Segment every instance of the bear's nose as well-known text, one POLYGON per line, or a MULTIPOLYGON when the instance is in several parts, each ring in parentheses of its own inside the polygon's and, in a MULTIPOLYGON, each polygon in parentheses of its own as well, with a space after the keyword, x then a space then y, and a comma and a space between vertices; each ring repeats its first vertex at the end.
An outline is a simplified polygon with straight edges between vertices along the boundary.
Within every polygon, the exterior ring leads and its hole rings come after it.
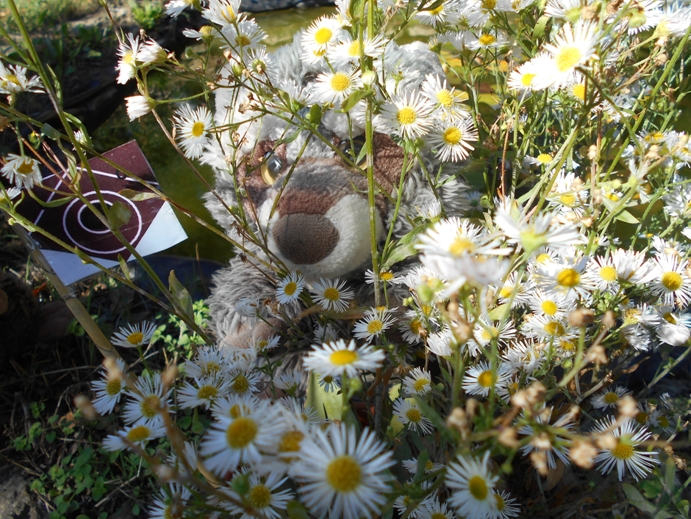
POLYGON ((282 216, 274 224, 272 230, 273 236, 281 254, 288 260, 296 264, 308 265, 317 263, 328 256, 335 248, 339 239, 339 232, 327 217, 317 214, 296 213, 282 216))

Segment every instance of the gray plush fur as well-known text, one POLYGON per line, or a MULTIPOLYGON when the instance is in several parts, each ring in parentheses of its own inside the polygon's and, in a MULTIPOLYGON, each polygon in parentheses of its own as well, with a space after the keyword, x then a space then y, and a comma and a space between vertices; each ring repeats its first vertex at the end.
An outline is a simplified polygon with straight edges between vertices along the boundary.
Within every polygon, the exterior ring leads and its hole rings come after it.
MULTIPOLYGON (((278 140, 293 132, 290 125, 278 117, 266 114, 258 120, 250 121, 256 114, 247 91, 228 80, 229 87, 215 90, 216 125, 228 125, 235 131, 227 131, 207 149, 202 160, 214 167, 216 180, 215 193, 205 195, 206 205, 214 218, 232 238, 242 244, 248 252, 232 259, 228 267, 219 271, 214 277, 215 289, 209 300, 213 328, 221 345, 248 346, 254 338, 268 334, 274 325, 279 332, 280 320, 295 318, 302 309, 297 305, 279 309, 275 299, 275 288, 279 278, 277 274, 250 256, 254 255, 271 264, 275 258, 266 252, 270 245, 264 238, 273 224, 268 215, 273 202, 247 210, 246 202, 237 197, 241 167, 254 157, 256 143, 278 140), (260 243, 252 242, 218 198, 231 208, 244 207, 250 229, 260 243), (259 317, 239 313, 237 306, 245 297, 259 303, 259 317)), ((390 43, 383 57, 385 70, 395 71, 401 79, 397 84, 390 82, 385 86, 391 94, 418 88, 429 73, 444 77, 438 58, 422 44, 418 42, 403 46, 390 43)), ((301 34, 292 43, 276 51, 269 59, 274 68, 268 77, 275 86, 296 96, 304 96, 321 71, 321 67, 308 64, 302 59, 301 34)), ((437 199, 419 163, 406 176, 401 194, 394 186, 390 194, 393 198, 402 197, 401 211, 394 228, 394 237, 399 238, 411 230, 411 220, 437 199)), ((313 181, 316 189, 330 189, 328 171, 334 171, 335 151, 318 139, 311 138, 287 185, 288 190, 301 178, 303 183, 313 181), (314 169, 325 173, 302 172, 301 164, 308 164, 314 169)), ((446 215, 460 214, 467 207, 466 188, 452 173, 458 171, 457 166, 450 172, 445 169, 438 176, 440 165, 430 152, 423 159, 430 177, 439 180, 435 187, 446 215)), ((329 110, 322 118, 320 133, 330 138, 344 138, 348 136, 348 118, 344 115, 329 110)), ((309 136, 304 130, 296 139, 286 145, 285 154, 288 165, 292 166, 309 136)), ((341 277, 357 279, 361 286, 355 288, 362 297, 368 291, 361 279, 366 261, 351 265, 354 269, 341 277)), ((394 204, 388 203, 381 215, 383 236, 388 228, 394 212, 394 204)), ((357 117, 359 106, 352 110, 353 133, 363 133, 363 124, 357 117)), ((266 190, 271 201, 287 176, 284 172, 276 184, 266 190)), ((221 77, 230 77, 228 68, 221 77)), ((410 261, 404 268, 411 268, 410 261)))

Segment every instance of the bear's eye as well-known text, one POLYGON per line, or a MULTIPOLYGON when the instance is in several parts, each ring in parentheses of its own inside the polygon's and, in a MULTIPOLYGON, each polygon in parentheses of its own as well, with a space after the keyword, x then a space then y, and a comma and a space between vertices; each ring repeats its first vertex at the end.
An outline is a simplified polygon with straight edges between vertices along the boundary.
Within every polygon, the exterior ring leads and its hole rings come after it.
POLYGON ((283 162, 281 158, 276 155, 273 151, 269 151, 264 156, 260 168, 262 177, 266 184, 273 185, 283 168, 283 162))
POLYGON ((357 136, 352 140, 345 140, 341 145, 341 149, 344 154, 361 169, 366 168, 366 155, 359 160, 358 159, 365 145, 365 135, 357 136))

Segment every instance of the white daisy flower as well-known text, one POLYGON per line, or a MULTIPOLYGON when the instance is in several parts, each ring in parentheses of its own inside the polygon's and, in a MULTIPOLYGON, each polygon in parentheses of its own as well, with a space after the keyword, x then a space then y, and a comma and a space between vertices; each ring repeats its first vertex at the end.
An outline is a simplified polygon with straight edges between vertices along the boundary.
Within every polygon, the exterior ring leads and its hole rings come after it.
POLYGON ((251 414, 246 414, 241 407, 238 417, 222 416, 217 416, 217 421, 213 423, 201 442, 200 449, 200 454, 209 458, 204 461, 206 468, 224 477, 229 471, 233 471, 243 464, 258 464, 262 458, 262 452, 268 452, 274 448, 275 438, 279 436, 284 426, 284 421, 279 419, 278 407, 272 405, 268 400, 257 401, 251 414))
POLYGON ((166 50, 159 45, 155 40, 150 39, 141 46, 139 51, 137 54, 137 60, 145 65, 160 64, 165 63, 168 54, 166 50))
POLYGON ((455 87, 449 87, 445 78, 441 78, 435 74, 428 74, 422 86, 422 95, 426 97, 434 105, 435 109, 439 110, 448 118, 454 119, 461 118, 465 118, 469 116, 469 111, 467 107, 461 103, 469 98, 465 92, 456 91, 455 87))
POLYGON ((174 118, 177 138, 185 156, 192 159, 200 158, 208 141, 207 135, 213 126, 213 119, 209 110, 205 106, 200 106, 195 110, 188 104, 183 104, 176 112, 174 118))
POLYGON ((363 319, 357 321, 353 328, 353 336, 359 339, 363 339, 368 343, 370 343, 382 334, 394 323, 395 319, 391 316, 387 310, 382 310, 374 309, 366 312, 363 319))
POLYGON ((375 118, 375 124, 379 132, 388 133, 395 133, 402 138, 415 139, 426 135, 431 128, 433 121, 431 114, 433 107, 426 98, 421 97, 418 93, 412 93, 392 97, 391 101, 387 101, 382 108, 381 114, 375 118))
POLYGON ((202 10, 202 16, 208 20, 220 25, 224 28, 234 23, 242 21, 244 17, 244 13, 240 13, 240 8, 241 0, 208 0, 208 7, 202 10))
POLYGON ((554 43, 545 45, 544 49, 551 55, 552 59, 549 70, 536 81, 535 88, 542 89, 552 86, 557 87, 569 79, 576 69, 587 65, 588 61, 594 58, 597 59, 595 52, 600 39, 597 25, 589 22, 578 22, 574 25, 564 24, 560 33, 555 36, 554 43))
POLYGON ((305 286, 305 281, 303 276, 299 273, 295 272, 291 272, 286 277, 281 280, 276 289, 276 299, 281 304, 289 304, 295 301, 297 301, 305 286))
POLYGON ((386 41, 383 36, 378 34, 373 38, 368 38, 366 34, 364 40, 364 47, 358 39, 353 39, 347 32, 343 32, 342 37, 340 42, 330 47, 327 52, 327 57, 334 67, 341 68, 350 65, 357 65, 360 61, 360 53, 362 49, 364 55, 375 59, 380 57, 383 53, 386 41))
POLYGON ((11 65, 7 67, 0 61, 0 94, 14 95, 23 92, 43 92, 44 89, 39 76, 35 76, 29 79, 27 77, 27 69, 18 65, 11 65))
POLYGON ((393 413, 403 425, 422 435, 430 434, 434 429, 428 418, 424 416, 417 404, 413 401, 407 399, 399 398, 394 401, 393 406, 393 413))
POLYGON ((600 453, 594 458, 595 464, 602 464, 599 468, 601 473, 608 474, 616 464, 619 481, 623 479, 626 469, 630 471, 636 480, 647 477, 655 465, 659 464, 658 455, 656 451, 646 452, 635 449, 640 443, 649 439, 651 435, 646 428, 637 426, 634 420, 629 420, 617 427, 613 427, 616 422, 613 417, 607 417, 601 421, 597 422, 592 432, 613 436, 616 440, 616 445, 610 449, 600 449, 600 453))
MULTIPOLYGON (((552 429, 565 429, 570 432, 573 428, 573 417, 570 413, 561 417, 547 429, 538 426, 537 431, 532 425, 526 425, 520 428, 518 432, 523 435, 530 436, 532 440, 520 448, 525 457, 534 451, 545 453, 547 458, 547 465, 550 470, 556 469, 556 461, 555 456, 558 458, 566 465, 570 465, 569 454, 569 446, 572 442, 567 438, 559 435, 552 429)), ((550 424, 553 407, 545 408, 541 410, 535 413, 533 417, 538 424, 550 424)))
POLYGON ((194 408, 198 406, 208 409, 213 405, 215 401, 227 395, 230 389, 231 382, 223 376, 211 376, 202 378, 195 378, 193 383, 186 381, 183 386, 177 391, 178 401, 181 408, 194 408))
POLYGON ((664 343, 674 346, 682 346, 686 344, 691 336, 691 317, 687 314, 680 315, 679 313, 675 313, 673 308, 668 306, 663 306, 656 309, 660 316, 659 324, 655 328, 655 332, 660 340, 664 343))
POLYGON ((220 48, 229 48, 239 53, 244 53, 251 49, 256 49, 261 48, 262 41, 268 36, 259 26, 255 21, 250 19, 241 21, 224 27, 221 32, 223 40, 227 43, 220 48))
POLYGON ((211 409, 212 415, 216 418, 230 418, 234 419, 240 416, 248 416, 253 414, 259 409, 261 409, 260 400, 256 397, 249 393, 243 394, 231 394, 225 397, 215 401, 211 409))
POLYGON ((416 366, 403 380, 404 393, 407 395, 414 395, 412 394, 424 395, 428 394, 432 389, 432 378, 430 372, 416 366))
POLYGON ((563 318, 552 317, 547 315, 528 315, 522 329, 522 331, 527 337, 541 339, 545 341, 553 342, 564 340, 573 340, 579 337, 579 333, 578 329, 570 326, 567 321, 563 318))
POLYGON ((575 23, 582 18, 582 8, 590 4, 590 0, 548 0, 546 5, 544 14, 549 17, 553 18, 562 19, 570 23, 575 23))
POLYGON ((574 297, 554 292, 545 292, 541 290, 533 290, 528 300, 528 304, 531 310, 537 315, 544 315, 554 319, 561 320, 568 316, 572 311, 576 309, 576 305, 577 301, 574 297))
POLYGON ((178 517, 183 517, 184 511, 187 507, 187 502, 192 495, 191 491, 179 484, 180 483, 173 482, 161 489, 160 493, 154 499, 153 504, 149 510, 149 519, 168 519, 178 517))
POLYGON ((111 338, 112 345, 127 348, 139 347, 149 343, 156 329, 155 323, 148 321, 143 321, 135 325, 128 324, 127 326, 120 327, 117 332, 115 332, 111 338))
POLYGON ((437 150, 439 160, 443 162, 458 162, 466 158, 474 148, 470 143, 478 140, 478 133, 471 118, 463 118, 461 119, 452 119, 444 122, 434 128, 429 137, 429 142, 432 147, 437 150))
POLYGON ((316 303, 320 305, 323 310, 339 312, 345 311, 348 307, 348 302, 354 295, 353 291, 349 289, 345 289, 345 281, 340 281, 337 277, 333 282, 322 279, 318 282, 314 282, 310 291, 316 303))
POLYGON ((187 360, 184 363, 184 372, 187 377, 199 378, 221 374, 229 374, 231 367, 223 353, 220 349, 213 347, 203 346, 198 348, 196 357, 193 361, 187 360))
POLYGON ((440 332, 430 334, 427 340, 427 348, 431 352, 441 357, 450 357, 453 355, 453 351, 459 347, 458 341, 457 341, 449 327, 445 326, 440 332))
MULTIPOLYGON (((403 466, 409 473, 413 475, 417 473, 419 461, 416 457, 412 459, 402 461, 403 466)), ((439 471, 445 467, 441 464, 434 462, 430 459, 428 459, 425 464, 424 469, 424 473, 428 474, 439 471)))
POLYGON ((162 422, 147 423, 143 423, 127 426, 116 434, 107 436, 103 443, 103 448, 108 451, 115 451, 130 448, 129 443, 142 446, 147 442, 151 440, 163 437, 167 434, 162 422))
POLYGON ((290 489, 279 490, 285 484, 288 478, 274 472, 263 474, 253 472, 245 473, 248 483, 248 490, 241 496, 232 490, 228 494, 238 502, 245 502, 249 504, 255 513, 249 513, 244 509, 231 502, 228 503, 228 511, 240 519, 255 519, 257 513, 269 519, 279 519, 285 515, 280 512, 285 512, 288 503, 294 496, 290 489))
MULTIPOLYGON (((403 517, 405 515, 412 519, 418 519, 421 509, 433 501, 438 493, 436 491, 427 494, 424 498, 420 499, 419 497, 408 494, 399 495, 394 501, 393 506, 399 517, 403 517)), ((419 484, 419 485, 423 491, 428 489, 431 485, 431 481, 427 480, 419 484)), ((413 483, 411 479, 407 484, 410 485, 413 483)))
POLYGON ((591 405, 596 409, 601 409, 616 408, 618 403, 623 396, 628 395, 632 395, 630 391, 624 387, 620 386, 616 386, 615 388, 608 388, 594 395, 591 399, 591 405))
POLYGON ((496 372, 493 371, 489 362, 481 361, 476 364, 467 368, 462 385, 464 391, 472 396, 476 394, 487 397, 494 386, 495 393, 499 387, 505 387, 511 374, 511 366, 502 361, 499 361, 496 372))
POLYGON ((478 36, 472 35, 465 38, 465 46, 471 50, 490 49, 498 49, 508 45, 509 41, 506 35, 501 31, 496 30, 492 32, 488 31, 484 31, 478 36))
POLYGON ((493 495, 496 501, 496 511, 490 514, 489 519, 509 519, 512 517, 517 517, 520 513, 520 506, 516 503, 516 499, 510 496, 512 495, 504 490, 500 492, 494 492, 493 495))
POLYGON ((566 296, 579 296, 585 300, 589 297, 595 286, 591 280, 584 276, 586 267, 588 263, 588 258, 584 257, 580 258, 576 255, 562 261, 539 265, 535 274, 536 284, 543 290, 547 292, 553 291, 566 296))
POLYGON ((188 7, 194 6, 196 0, 172 0, 165 4, 166 14, 172 17, 177 17, 182 11, 188 7))
POLYGON ((381 508, 386 502, 386 495, 390 490, 387 483, 389 476, 384 472, 395 463, 390 452, 384 452, 384 446, 371 431, 365 429, 358 440, 355 428, 349 428, 344 422, 337 426, 333 424, 328 430, 328 434, 318 429, 313 432, 313 436, 303 444, 299 460, 294 467, 294 477, 303 484, 300 488, 303 503, 312 512, 322 517, 328 513, 330 518, 357 519, 363 517, 371 518, 379 514, 381 508))
MULTIPOLYGON (((381 271, 378 276, 380 282, 395 285, 399 284, 404 281, 398 277, 392 272, 387 270, 388 271, 381 271)), ((366 284, 373 284, 375 276, 372 269, 367 269, 364 276, 366 284)))
POLYGON ((339 376, 329 375, 318 375, 318 383, 321 388, 327 393, 334 392, 338 392, 341 388, 341 382, 339 376))
POLYGON ((39 167, 39 162, 35 159, 22 155, 18 155, 11 153, 4 158, 5 163, 0 171, 5 177, 19 189, 25 188, 32 189, 35 184, 41 184, 42 180, 42 176, 39 167))
POLYGON ((258 338, 253 338, 251 345, 251 349, 253 349, 257 356, 264 354, 269 351, 275 348, 279 345, 280 337, 276 335, 265 338, 264 337, 258 338))
POLYGON ((485 519, 497 509, 497 501, 494 497, 494 490, 498 477, 491 474, 488 464, 490 451, 486 451, 481 461, 473 457, 458 455, 455 461, 448 465, 445 483, 452 493, 447 502, 456 509, 459 514, 467 519, 485 519))
POLYGON ((276 388, 283 390, 287 394, 291 396, 296 396, 300 388, 303 384, 303 373, 295 371, 288 372, 284 372, 276 378, 272 379, 272 382, 276 388))
POLYGON ((138 36, 137 37, 130 33, 127 36, 127 42, 120 42, 118 48, 118 54, 120 57, 117 68, 119 72, 117 79, 117 83, 121 84, 125 84, 136 76, 137 66, 137 61, 139 61, 139 54, 141 46, 138 36))
POLYGON ((308 62, 313 63, 320 61, 326 54, 327 50, 340 41, 343 36, 344 32, 338 21, 334 18, 326 16, 322 16, 313 22, 311 26, 302 34, 302 46, 305 50, 308 62))
POLYGON ((426 502, 424 506, 420 505, 418 508, 418 512, 417 519, 456 519, 456 515, 452 510, 448 508, 446 503, 442 503, 437 499, 433 499, 426 502))
POLYGON ((374 371, 381 366, 385 358, 384 351, 375 349, 370 345, 357 346, 353 339, 347 344, 341 339, 333 343, 325 343, 321 346, 315 345, 303 360, 304 367, 310 371, 314 371, 323 375, 337 376, 346 373, 348 377, 356 377, 359 371, 374 371))
POLYGON ((125 97, 127 114, 131 122, 149 113, 153 107, 153 101, 151 98, 140 95, 133 96, 125 97))
POLYGON ((545 53, 541 53, 532 59, 523 63, 510 72, 507 84, 510 89, 515 90, 524 95, 535 90, 536 79, 546 70, 547 60, 550 60, 549 55, 545 53))
POLYGON ((433 9, 419 11, 415 13, 415 17, 420 23, 431 26, 440 27, 446 24, 453 27, 459 20, 458 15, 459 2, 456 0, 444 0, 440 5, 433 9))
POLYGON ((679 256, 670 254, 661 254, 653 258, 652 268, 645 280, 650 291, 656 296, 660 298, 665 305, 672 306, 678 304, 683 307, 688 305, 691 300, 691 280, 686 272, 687 263, 680 260, 679 256))
POLYGON ((348 70, 350 71, 336 69, 336 70, 320 74, 317 78, 313 88, 312 97, 315 102, 323 104, 332 104, 338 109, 342 102, 349 97, 352 92, 361 87, 361 75, 359 70, 348 70))
POLYGON ((163 423, 163 418, 160 413, 165 409, 170 413, 174 412, 171 408, 172 403, 170 399, 172 390, 169 389, 164 395, 164 389, 160 373, 156 373, 151 377, 140 376, 134 385, 137 390, 128 392, 129 401, 124 405, 123 415, 123 419, 127 424, 136 423, 142 423, 146 424, 159 423, 163 423))
POLYGON ((239 369, 230 373, 229 377, 231 380, 230 388, 231 392, 240 395, 251 394, 259 391, 258 385, 261 379, 261 374, 257 372, 245 371, 247 370, 239 369))
POLYGON ((105 369, 105 372, 100 380, 91 383, 92 388, 95 398, 92 399, 92 404, 95 410, 101 415, 106 415, 112 412, 116 404, 119 402, 121 395, 127 391, 126 380, 126 366, 124 362, 121 358, 117 358, 112 369, 105 369))
POLYGON ((512 371, 520 370, 530 374, 539 368, 544 361, 543 349, 538 343, 530 341, 512 341, 506 351, 501 357, 512 366, 512 371))

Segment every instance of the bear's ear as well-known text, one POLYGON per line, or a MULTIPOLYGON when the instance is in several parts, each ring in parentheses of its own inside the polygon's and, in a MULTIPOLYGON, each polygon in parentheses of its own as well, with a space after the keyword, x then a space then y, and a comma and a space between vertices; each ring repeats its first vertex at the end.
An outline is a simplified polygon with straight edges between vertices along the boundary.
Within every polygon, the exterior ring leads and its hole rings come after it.
POLYGON ((287 157, 287 148, 285 144, 276 145, 275 141, 269 140, 264 140, 257 143, 252 154, 240 167, 238 173, 239 182, 245 189, 247 196, 242 200, 245 211, 249 214, 256 215, 256 209, 266 200, 269 191, 278 178, 288 170, 287 157))

